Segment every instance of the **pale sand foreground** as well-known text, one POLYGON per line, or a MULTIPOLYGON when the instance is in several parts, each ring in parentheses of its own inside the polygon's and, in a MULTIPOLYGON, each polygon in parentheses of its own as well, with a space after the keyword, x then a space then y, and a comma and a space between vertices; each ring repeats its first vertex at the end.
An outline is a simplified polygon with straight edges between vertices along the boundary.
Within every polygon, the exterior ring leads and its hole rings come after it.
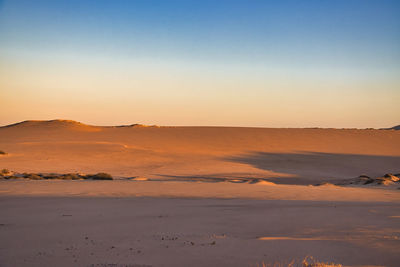
POLYGON ((0 266, 183 266, 254 266, 258 263, 289 263, 292 259, 299 260, 310 254, 321 261, 341 263, 346 265, 357 266, 362 265, 397 266, 400 261, 399 251, 400 235, 399 222, 400 208, 398 203, 364 202, 308 201, 221 199, 138 198, 58 197, 21 197, 1 196, 0 204, 0 266))
POLYGON ((240 184, 225 182, 218 183, 190 182, 152 181, 126 181, 122 180, 106 181, 87 181, 27 180, 0 180, 0 195, 5 196, 56 196, 69 197, 73 196, 84 197, 138 197, 183 198, 218 198, 227 199, 231 198, 252 199, 277 200, 301 200, 324 201, 391 202, 400 203, 400 190, 396 189, 367 188, 351 187, 342 187, 330 185, 324 186, 279 185, 259 183, 259 184, 240 184))
POLYGON ((334 262, 353 266, 364 265, 397 266, 400 261, 400 197, 399 190, 354 188, 342 188, 334 186, 311 186, 215 183, 131 181, 46 181, 2 180, 0 186, 0 266, 254 266, 258 263, 289 263, 292 259, 299 260, 310 254, 323 262, 334 262))

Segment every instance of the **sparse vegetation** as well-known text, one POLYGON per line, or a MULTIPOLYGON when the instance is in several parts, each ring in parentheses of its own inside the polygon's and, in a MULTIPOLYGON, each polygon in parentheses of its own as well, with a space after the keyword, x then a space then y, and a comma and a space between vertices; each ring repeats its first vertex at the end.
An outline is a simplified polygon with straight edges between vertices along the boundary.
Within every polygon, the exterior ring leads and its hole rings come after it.
POLYGON ((25 178, 33 180, 39 180, 43 179, 43 177, 37 174, 33 173, 24 173, 23 176, 25 178))
MULTIPOLYGON (((360 175, 359 177, 350 179, 343 180, 338 182, 334 183, 334 185, 344 186, 353 185, 368 185, 379 186, 383 185, 386 186, 395 185, 399 183, 400 183, 400 173, 390 174, 392 173, 388 173, 381 177, 372 178, 366 175, 360 175)), ((325 183, 315 184, 318 185, 325 185, 330 183, 323 182, 325 183)))
POLYGON ((88 177, 85 179, 101 180, 113 180, 112 176, 110 174, 104 173, 99 173, 94 175, 89 175, 85 176, 88 177))
POLYGON ((69 180, 79 180, 84 178, 81 175, 73 173, 69 173, 67 174, 60 175, 63 177, 60 179, 69 180))
POLYGON ((2 169, 0 172, 0 178, 9 179, 10 177, 14 178, 13 173, 7 169, 2 169))
POLYGON ((311 256, 307 256, 301 261, 302 260, 299 261, 293 260, 288 263, 276 262, 272 264, 267 264, 263 262, 260 264, 256 264, 256 267, 343 267, 343 265, 339 264, 323 262, 320 262, 315 259, 311 256))
POLYGON ((57 179, 62 180, 113 180, 113 177, 109 174, 105 173, 89 174, 89 175, 73 173, 61 174, 52 174, 30 173, 24 173, 22 174, 14 173, 6 169, 4 169, 0 171, 0 178, 6 179, 10 179, 23 178, 33 180, 53 180, 57 179))
POLYGON ((3 169, 0 171, 0 175, 7 175, 11 172, 7 169, 3 169))
POLYGON ((0 151, 0 155, 6 155, 7 153, 1 150, 0 151))
POLYGON ((342 267, 342 265, 340 264, 331 263, 321 262, 318 261, 311 256, 308 256, 303 259, 302 264, 303 267, 342 267))

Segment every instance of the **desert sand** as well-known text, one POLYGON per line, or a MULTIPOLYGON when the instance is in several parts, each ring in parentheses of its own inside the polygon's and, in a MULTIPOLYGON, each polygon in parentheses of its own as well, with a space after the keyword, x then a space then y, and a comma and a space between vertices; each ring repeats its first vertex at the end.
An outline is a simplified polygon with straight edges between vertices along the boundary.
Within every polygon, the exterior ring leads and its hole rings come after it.
POLYGON ((8 169, 21 172, 80 172, 87 173, 106 172, 118 177, 141 177, 163 179, 186 180, 194 178, 206 180, 233 179, 245 177, 264 178, 276 183, 297 184, 308 184, 325 180, 357 177, 362 174, 377 176, 387 173, 398 173, 400 164, 400 132, 395 130, 319 129, 284 129, 217 127, 149 127, 138 125, 123 127, 103 127, 91 126, 72 121, 53 120, 55 121, 29 121, 6 127, 0 127, 0 149, 9 154, 0 158, 0 164, 8 169))
POLYGON ((163 127, 138 125, 114 127, 91 126, 72 121, 29 121, 0 128, 0 149, 8 154, 0 155, 0 167, 18 172, 55 173, 110 173, 115 179, 111 181, 82 181, 9 179, 0 181, 0 266, 253 266, 276 263, 287 264, 292 260, 299 261, 309 254, 322 262, 332 262, 349 266, 397 266, 400 261, 400 193, 398 185, 360 185, 338 186, 323 182, 342 181, 364 175, 375 177, 388 173, 400 173, 400 132, 396 130, 352 129, 292 129, 213 127, 163 127))

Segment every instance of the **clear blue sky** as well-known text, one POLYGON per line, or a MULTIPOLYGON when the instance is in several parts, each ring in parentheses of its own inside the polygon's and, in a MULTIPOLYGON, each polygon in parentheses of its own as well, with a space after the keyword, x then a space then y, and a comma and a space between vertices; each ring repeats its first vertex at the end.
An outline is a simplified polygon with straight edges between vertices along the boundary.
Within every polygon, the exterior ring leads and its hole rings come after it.
POLYGON ((96 124, 112 124, 135 123, 170 125, 225 125, 279 127, 384 127, 400 123, 400 1, 377 0, 313 1, 148 1, 119 0, 109 1, 32 1, 0 0, 0 96, 5 104, 0 105, 0 125, 27 119, 42 119, 65 118, 96 124))

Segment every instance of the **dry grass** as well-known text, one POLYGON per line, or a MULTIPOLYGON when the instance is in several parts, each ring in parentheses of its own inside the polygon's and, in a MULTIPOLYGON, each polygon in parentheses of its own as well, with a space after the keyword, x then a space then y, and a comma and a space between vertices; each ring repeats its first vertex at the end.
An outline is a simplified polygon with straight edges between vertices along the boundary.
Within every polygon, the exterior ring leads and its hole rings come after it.
POLYGON ((113 180, 113 177, 109 174, 105 173, 89 174, 87 175, 74 173, 60 174, 51 174, 31 173, 15 174, 6 169, 4 169, 0 171, 0 178, 7 179, 14 179, 23 178, 33 180, 57 180, 55 179, 62 180, 113 180))
POLYGON ((7 175, 11 172, 7 169, 3 169, 0 171, 0 175, 7 175))
POLYGON ((303 259, 302 264, 303 267, 342 267, 342 265, 340 264, 332 263, 320 262, 315 259, 311 256, 308 256, 303 259))
POLYGON ((113 180, 112 176, 110 174, 104 173, 98 173, 94 175, 86 175, 86 179, 101 180, 113 180))
POLYGON ((276 262, 272 264, 267 264, 263 262, 261 264, 257 264, 256 267, 343 267, 343 265, 334 263, 322 262, 316 260, 316 259, 311 256, 306 256, 302 261, 298 261, 292 260, 292 261, 288 263, 276 262))

